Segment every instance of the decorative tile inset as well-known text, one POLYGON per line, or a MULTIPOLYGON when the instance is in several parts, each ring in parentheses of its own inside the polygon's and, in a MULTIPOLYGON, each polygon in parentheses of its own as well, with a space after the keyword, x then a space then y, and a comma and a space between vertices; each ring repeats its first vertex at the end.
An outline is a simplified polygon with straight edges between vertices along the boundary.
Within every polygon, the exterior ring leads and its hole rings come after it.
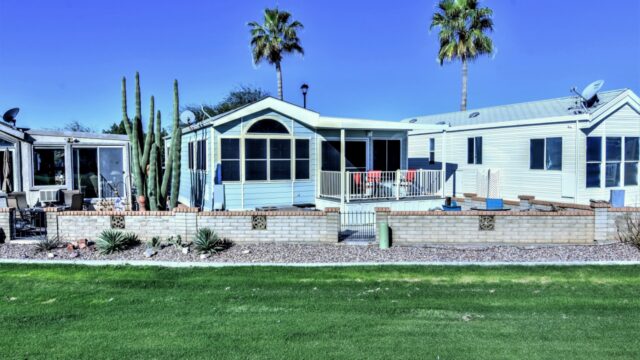
POLYGON ((491 231, 495 230, 495 217, 491 215, 483 215, 479 216, 479 230, 482 231, 491 231))
POLYGON ((111 216, 110 222, 111 224, 111 228, 114 229, 125 229, 125 217, 123 216, 111 216))
POLYGON ((253 216, 252 217, 252 230, 266 230, 267 228, 267 220, 265 215, 255 215, 253 216))

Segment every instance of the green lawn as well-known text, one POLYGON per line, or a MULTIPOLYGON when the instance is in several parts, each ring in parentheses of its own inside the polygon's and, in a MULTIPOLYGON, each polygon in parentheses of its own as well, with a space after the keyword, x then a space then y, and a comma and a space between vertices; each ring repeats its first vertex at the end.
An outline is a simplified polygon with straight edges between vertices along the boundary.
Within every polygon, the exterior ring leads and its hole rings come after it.
POLYGON ((470 267, 244 268, 201 269, 170 269, 156 268, 0 265, 0 359, 49 358, 133 359, 150 358, 176 359, 180 358, 375 359, 578 359, 640 359, 640 267, 510 267, 492 268, 470 267))

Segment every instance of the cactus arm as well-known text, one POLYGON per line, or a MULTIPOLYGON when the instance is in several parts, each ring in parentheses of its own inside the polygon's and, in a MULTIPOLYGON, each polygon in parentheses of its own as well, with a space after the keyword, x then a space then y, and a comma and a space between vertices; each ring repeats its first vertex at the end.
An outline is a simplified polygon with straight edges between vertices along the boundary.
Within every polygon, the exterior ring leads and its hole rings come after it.
POLYGON ((130 142, 132 166, 131 167, 138 195, 144 195, 144 182, 143 175, 140 169, 139 162, 139 148, 137 138, 138 134, 136 123, 137 118, 135 118, 133 123, 129 120, 127 112, 126 85, 126 78, 123 77, 122 82, 122 100, 123 122, 130 142))
POLYGON ((165 206, 164 203, 165 203, 161 197, 160 188, 161 190, 162 168, 162 159, 164 142, 161 136, 161 113, 158 109, 157 114, 155 128, 154 142, 154 146, 157 147, 156 164, 156 174, 155 178, 156 196, 156 201, 159 210, 163 210, 165 206))
POLYGON ((174 124, 178 124, 174 130, 175 137, 172 141, 174 145, 171 150, 173 159, 172 170, 171 203, 171 208, 175 208, 178 203, 178 199, 180 183, 181 149, 181 129, 179 125, 179 101, 178 84, 177 80, 174 80, 174 106, 173 110, 174 120, 174 124))
POLYGON ((142 156, 142 161, 141 165, 143 169, 146 169, 149 164, 150 166, 150 161, 149 161, 151 149, 154 141, 154 117, 155 111, 154 96, 151 96, 150 103, 150 117, 149 115, 147 130, 146 135, 143 134, 144 138, 144 148, 142 156))
POLYGON ((147 191, 149 202, 149 206, 150 210, 154 211, 158 211, 157 196, 157 159, 158 149, 156 144, 152 144, 152 148, 150 151, 150 156, 149 173, 147 179, 147 191))

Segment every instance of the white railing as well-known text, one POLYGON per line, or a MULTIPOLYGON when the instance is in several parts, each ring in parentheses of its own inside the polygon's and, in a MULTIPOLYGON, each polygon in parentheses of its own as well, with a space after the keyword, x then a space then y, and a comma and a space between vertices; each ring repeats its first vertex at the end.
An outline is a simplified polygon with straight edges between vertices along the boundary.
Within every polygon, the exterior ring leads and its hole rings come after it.
POLYGON ((399 170, 395 171, 381 171, 345 172, 344 179, 338 171, 321 171, 320 196, 340 199, 341 193, 341 181, 344 181, 344 193, 346 202, 359 200, 411 198, 441 195, 441 170, 399 170))
POLYGON ((340 171, 321 171, 320 176, 320 195, 323 197, 340 199, 341 193, 341 182, 342 180, 340 171))

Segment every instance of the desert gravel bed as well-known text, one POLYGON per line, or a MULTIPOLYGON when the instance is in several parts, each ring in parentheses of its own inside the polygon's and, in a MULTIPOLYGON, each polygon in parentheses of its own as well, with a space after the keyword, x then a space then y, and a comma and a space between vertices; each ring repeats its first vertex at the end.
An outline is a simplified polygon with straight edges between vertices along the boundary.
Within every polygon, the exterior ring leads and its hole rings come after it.
POLYGON ((38 252, 33 244, 0 244, 0 259, 22 259, 127 260, 181 261, 188 262, 199 261, 229 263, 314 263, 377 262, 383 263, 398 262, 539 262, 614 261, 640 261, 640 251, 635 246, 620 243, 596 246, 498 246, 478 247, 444 246, 420 247, 393 247, 387 250, 381 250, 374 246, 344 245, 305 245, 268 243, 270 244, 236 244, 227 250, 204 259, 194 252, 184 253, 172 247, 166 247, 160 250, 151 258, 144 257, 145 246, 141 245, 126 251, 109 255, 100 255, 91 247, 77 251, 76 256, 63 247, 52 251, 53 258, 45 252, 38 252))

